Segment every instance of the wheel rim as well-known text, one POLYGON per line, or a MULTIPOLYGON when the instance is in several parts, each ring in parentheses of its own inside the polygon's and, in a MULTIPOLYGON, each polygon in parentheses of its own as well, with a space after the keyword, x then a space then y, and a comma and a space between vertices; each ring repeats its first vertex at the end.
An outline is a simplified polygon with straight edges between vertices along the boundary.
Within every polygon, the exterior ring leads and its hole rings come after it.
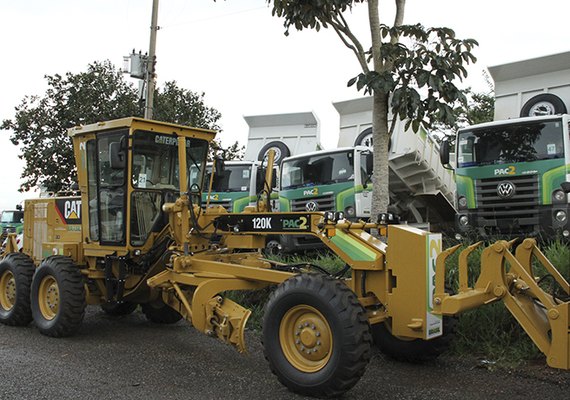
POLYGON ((373 134, 371 133, 363 137, 360 143, 360 145, 369 147, 373 147, 373 134))
POLYGON ((16 283, 14 275, 11 271, 5 271, 2 275, 0 279, 0 304, 3 309, 7 311, 11 310, 14 307, 16 299, 16 283))
POLYGON ((52 320, 57 315, 59 308, 60 299, 59 294, 59 289, 56 280, 51 276, 46 276, 41 282, 39 286, 38 295, 39 308, 41 313, 44 318, 48 320, 52 320))
POLYGON ((553 104, 549 102, 545 101, 542 101, 532 106, 529 112, 529 116, 551 115, 555 115, 555 108, 553 104))
POLYGON ((331 329, 325 317, 316 308, 306 305, 298 305, 287 311, 281 321, 279 330, 281 347, 285 356, 292 366, 301 371, 309 373, 316 372, 322 369, 328 362, 332 354, 333 340, 331 329))

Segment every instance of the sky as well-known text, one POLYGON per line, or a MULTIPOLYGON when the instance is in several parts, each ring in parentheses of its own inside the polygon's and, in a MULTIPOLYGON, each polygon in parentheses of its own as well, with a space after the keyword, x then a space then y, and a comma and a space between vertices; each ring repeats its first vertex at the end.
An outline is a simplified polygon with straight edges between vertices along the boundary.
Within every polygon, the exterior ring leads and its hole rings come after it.
MULTIPOLYGON (((346 82, 360 72, 355 57, 340 41, 332 30, 291 32, 287 38, 284 34, 283 20, 272 16, 266 0, 160 0, 158 15, 157 64, 158 85, 174 79, 182 88, 205 94, 205 103, 221 112, 222 143, 230 144, 236 140, 245 145, 249 131, 243 116, 313 111, 320 120, 322 145, 327 149, 337 147, 339 118, 331 103, 361 97, 354 87, 348 88, 346 82)), ((147 52, 149 46, 152 0, 0 0, 0 47, 3 57, 0 67, 0 76, 3 80, 0 98, 0 120, 13 118, 15 108, 25 96, 44 94, 47 87, 44 75, 84 72, 93 61, 109 60, 119 68, 123 66, 123 58, 133 50, 147 52)), ((569 51, 570 47, 568 24, 570 2, 563 0, 544 0, 538 3, 527 0, 407 0, 404 22, 408 24, 419 23, 429 27, 445 26, 454 29, 459 38, 475 38, 480 44, 474 51, 479 61, 469 69, 469 77, 461 84, 485 93, 490 89, 483 72, 490 66, 569 51)), ((25 198, 37 197, 37 193, 19 193, 23 163, 18 157, 19 149, 9 141, 10 132, 0 130, 0 210, 14 207, 25 198)), ((366 2, 356 6, 348 17, 352 29, 364 44, 369 46, 366 2)), ((391 26, 394 16, 394 0, 380 0, 380 21, 391 26)))

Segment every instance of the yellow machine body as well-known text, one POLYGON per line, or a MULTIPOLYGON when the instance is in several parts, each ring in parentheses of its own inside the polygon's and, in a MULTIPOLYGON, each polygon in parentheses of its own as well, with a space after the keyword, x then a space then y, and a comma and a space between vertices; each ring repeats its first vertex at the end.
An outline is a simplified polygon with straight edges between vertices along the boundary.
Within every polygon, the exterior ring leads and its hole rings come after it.
MULTIPOLYGON (((200 331, 246 351, 244 330, 250 311, 224 296, 228 291, 253 290, 278 285, 270 300, 266 344, 271 367, 292 390, 322 396, 339 395, 355 384, 367 362, 366 350, 370 345, 370 326, 382 327, 398 346, 416 346, 418 342, 438 340, 445 333, 444 318, 501 299, 554 367, 570 370, 570 303, 547 294, 536 284, 532 263, 542 263, 568 297, 570 286, 530 239, 524 242, 513 256, 509 249, 513 243, 500 241, 484 250, 481 260, 481 274, 473 288, 468 287, 467 258, 476 246, 470 247, 459 256, 459 294, 450 294, 445 291, 446 259, 456 248, 442 251, 442 236, 403 225, 390 224, 389 218, 378 223, 346 221, 341 214, 316 212, 269 213, 269 191, 261 192, 257 204, 236 215, 220 207, 201 208, 201 190, 209 185, 204 180, 207 150, 215 132, 136 118, 125 118, 71 129, 79 182, 79 197, 69 196, 26 201, 23 256, 10 240, 0 264, 0 321, 19 325, 29 317, 29 310, 13 311, 19 308, 17 291, 31 287, 32 302, 38 300, 41 313, 35 313, 36 325, 53 337, 73 331, 65 321, 59 321, 59 285, 65 285, 59 276, 80 271, 78 292, 84 293, 84 303, 120 307, 127 303, 168 307, 200 331), (311 235, 319 239, 350 268, 348 277, 309 274, 306 267, 290 266, 266 259, 260 251, 269 235, 311 235), (359 368, 334 364, 343 357, 332 356, 354 345, 347 357, 354 357, 359 368), (352 376, 350 380, 336 379, 334 374, 313 374, 331 368, 352 376), (387 244, 369 233, 373 228, 389 239, 387 244), (333 377, 327 382, 318 381, 320 375, 333 377), (30 281, 18 287, 21 279, 30 281)), ((271 182, 273 153, 267 161, 266 182, 271 182)))

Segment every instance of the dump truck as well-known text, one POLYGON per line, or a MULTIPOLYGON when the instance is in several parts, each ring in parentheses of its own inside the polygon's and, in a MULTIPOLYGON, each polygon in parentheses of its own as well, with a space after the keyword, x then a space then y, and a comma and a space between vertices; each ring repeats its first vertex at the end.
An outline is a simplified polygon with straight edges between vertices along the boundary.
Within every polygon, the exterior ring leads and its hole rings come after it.
MULTIPOLYGON (((241 212, 248 206, 254 205, 258 201, 257 196, 263 189, 263 185, 265 177, 265 170, 261 161, 226 161, 224 164, 224 170, 222 174, 213 176, 211 188, 207 188, 202 194, 202 201, 204 206, 222 206, 229 212, 241 212)), ((271 185, 273 197, 272 200, 272 209, 278 210, 278 183, 279 169, 275 165, 273 175, 274 179, 271 185)), ((207 163, 206 182, 210 182, 209 178, 211 174, 213 163, 207 163)))
POLYGON ((478 236, 484 238, 502 236, 534 235, 547 240, 558 238, 570 240, 570 161, 570 114, 570 52, 557 54, 490 67, 489 70, 495 82, 495 96, 494 121, 462 128, 442 146, 442 163, 453 165, 457 187, 455 201, 457 212, 455 220, 457 233, 462 236, 478 236))
POLYGON ((442 142, 441 162, 445 164, 454 163, 457 186, 457 203, 456 228, 459 235, 466 236, 492 237, 497 236, 538 235, 544 239, 561 238, 567 241, 570 237, 570 134, 570 114, 534 116, 480 124, 460 129, 452 145, 447 141, 442 142), (450 160, 450 148, 453 147, 455 156, 450 160))
POLYGON ((20 234, 23 229, 23 223, 24 213, 20 204, 13 210, 3 210, 0 214, 0 227, 1 231, 0 236, 0 243, 4 243, 9 233, 13 233, 20 234))
MULTIPOLYGON (((480 275, 472 282, 467 265, 469 255, 480 243, 463 250, 459 256, 459 292, 446 292, 446 260, 459 246, 443 251, 441 235, 402 225, 391 214, 380 214, 378 222, 348 221, 342 212, 270 212, 270 191, 261 193, 257 202, 240 213, 229 213, 221 206, 202 209, 201 201, 209 142, 215 137, 215 132, 136 118, 128 118, 71 128, 81 197, 70 196, 28 200, 25 205, 23 252, 16 252, 13 233, 0 263, 0 323, 13 326, 33 324, 42 334, 57 338, 74 334, 81 326, 87 305, 98 305, 111 314, 127 314, 139 306, 150 321, 172 323, 184 318, 197 330, 246 352, 244 330, 251 311, 225 296, 230 291, 269 289, 271 293, 263 313, 263 347, 270 369, 289 390, 306 395, 325 397, 342 395, 357 383, 370 360, 372 341, 388 354, 408 360, 433 359, 445 349, 453 332, 447 318, 486 304, 502 301, 555 368, 570 369, 570 285, 539 249, 533 239, 526 239, 514 249, 514 242, 499 241, 482 250, 480 275), (347 264, 345 269, 334 275, 315 265, 281 263, 264 258, 261 252, 267 235, 314 235, 347 264), (537 265, 542 265, 557 287, 555 292, 545 291, 535 278, 537 265), (388 239, 388 244, 369 233, 373 228, 388 239)), ((274 153, 269 152, 266 182, 270 182, 274 153)), ((223 173, 223 168, 214 166, 213 172, 223 173)))

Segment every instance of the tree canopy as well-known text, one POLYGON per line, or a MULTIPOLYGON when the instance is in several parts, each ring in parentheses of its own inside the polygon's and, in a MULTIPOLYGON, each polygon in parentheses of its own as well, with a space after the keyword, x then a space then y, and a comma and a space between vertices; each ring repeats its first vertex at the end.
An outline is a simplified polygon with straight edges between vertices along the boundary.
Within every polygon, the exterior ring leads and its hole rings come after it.
MULTIPOLYGON (((69 72, 64 75, 45 76, 48 86, 44 94, 26 96, 16 108, 14 118, 2 121, 0 129, 12 131, 10 139, 14 145, 20 146, 20 156, 25 162, 20 191, 26 191, 41 185, 49 191, 56 191, 67 188, 76 180, 76 170, 71 141, 67 134, 67 129, 75 126, 126 117, 143 115, 143 106, 139 101, 138 92, 109 61, 89 63, 87 71, 74 74, 69 72)), ((218 122, 222 116, 216 109, 206 106, 204 100, 204 93, 197 93, 178 87, 176 81, 166 82, 163 88, 159 88, 155 95, 155 119, 179 124, 219 130, 218 122)), ((239 147, 237 142, 226 152, 228 158, 240 157, 239 147)), ((214 147, 223 149, 218 141, 214 147)))
POLYGON ((405 0, 395 0, 396 10, 392 27, 380 21, 380 0, 302 0, 298 1, 278 0, 267 0, 274 5, 271 13, 284 19, 285 35, 291 27, 298 30, 332 28, 346 47, 354 54, 362 71, 347 82, 349 86, 355 85, 357 89, 373 95, 373 145, 374 149, 373 204, 372 215, 387 211, 389 203, 388 176, 389 167, 388 160, 390 137, 395 128, 397 120, 405 121, 405 127, 417 131, 421 125, 429 129, 437 122, 454 123, 455 114, 452 105, 456 102, 466 103, 466 99, 455 82, 467 76, 466 64, 477 61, 471 51, 478 43, 472 39, 459 40, 451 28, 426 28, 420 24, 404 25, 405 0), (371 47, 366 48, 350 28, 346 14, 359 3, 367 4, 371 47))

